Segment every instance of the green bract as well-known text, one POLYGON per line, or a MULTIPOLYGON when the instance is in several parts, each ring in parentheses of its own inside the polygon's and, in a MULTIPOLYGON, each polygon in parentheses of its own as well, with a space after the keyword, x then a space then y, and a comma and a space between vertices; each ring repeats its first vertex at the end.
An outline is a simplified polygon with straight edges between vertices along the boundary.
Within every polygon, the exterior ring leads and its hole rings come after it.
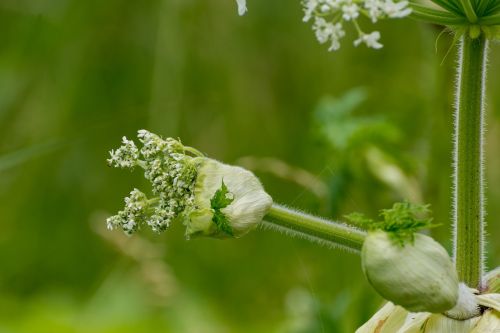
POLYGON ((413 312, 426 312, 439 313, 453 308, 457 304, 459 283, 455 269, 449 256, 444 248, 430 237, 420 234, 414 234, 414 242, 407 242, 403 247, 385 231, 373 231, 368 234, 362 249, 362 263, 364 272, 370 283, 377 291, 384 298, 413 312))
POLYGON ((124 137, 122 146, 110 152, 109 165, 116 167, 133 169, 137 166, 143 168, 145 178, 151 182, 153 195, 151 199, 135 188, 125 200, 125 208, 116 215, 107 219, 108 229, 121 228, 130 235, 143 225, 148 225, 155 232, 162 232, 174 221, 182 221, 186 226, 186 237, 202 235, 220 238, 240 237, 252 229, 260 222, 271 206, 273 200, 264 190, 258 179, 250 172, 239 167, 229 166, 203 156, 200 152, 171 138, 164 139, 157 135, 144 130, 139 130, 138 137, 143 146, 139 149, 133 141, 124 137))

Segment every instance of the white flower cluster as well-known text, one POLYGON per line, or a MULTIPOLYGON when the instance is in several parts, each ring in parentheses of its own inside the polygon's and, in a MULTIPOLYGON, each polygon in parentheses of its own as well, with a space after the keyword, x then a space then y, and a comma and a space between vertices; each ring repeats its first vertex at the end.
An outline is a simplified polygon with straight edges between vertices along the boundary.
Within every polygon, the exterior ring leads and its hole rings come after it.
POLYGON ((145 194, 135 188, 132 192, 131 190, 129 197, 125 197, 125 208, 117 214, 107 219, 107 226, 110 231, 116 228, 121 227, 128 234, 135 232, 140 224, 144 223, 147 217, 147 210, 149 206, 148 200, 145 194))
POLYGON ((379 42, 380 34, 377 30, 370 33, 366 33, 362 31, 357 21, 360 15, 368 17, 374 23, 381 19, 390 18, 401 18, 410 14, 409 2, 405 0, 400 1, 388 0, 303 0, 302 2, 305 15, 303 21, 307 22, 313 19, 313 29, 320 44, 330 43, 329 51, 339 50, 340 46, 340 40, 345 36, 344 23, 351 22, 358 33, 358 38, 354 42, 355 46, 363 44, 371 48, 378 49, 384 46, 379 42))
POLYGON ((143 129, 138 132, 138 137, 143 146, 139 151, 134 142, 124 137, 122 146, 118 149, 110 152, 111 158, 107 160, 111 166, 123 168, 133 168, 140 165, 145 171, 145 178, 151 182, 154 195, 154 199, 148 199, 145 194, 135 188, 125 200, 125 208, 116 215, 107 219, 108 228, 112 229, 121 226, 126 233, 133 233, 142 224, 147 224, 156 232, 164 231, 172 221, 189 208, 193 206, 194 198, 193 190, 197 174, 195 158, 186 154, 186 148, 178 141, 171 138, 164 139, 143 129))
POLYGON ((128 140, 125 136, 122 139, 122 146, 116 150, 110 150, 110 156, 112 156, 108 159, 108 163, 116 167, 125 168, 133 168, 136 164, 137 159, 138 161, 139 155, 139 151, 135 144, 132 140, 128 140))

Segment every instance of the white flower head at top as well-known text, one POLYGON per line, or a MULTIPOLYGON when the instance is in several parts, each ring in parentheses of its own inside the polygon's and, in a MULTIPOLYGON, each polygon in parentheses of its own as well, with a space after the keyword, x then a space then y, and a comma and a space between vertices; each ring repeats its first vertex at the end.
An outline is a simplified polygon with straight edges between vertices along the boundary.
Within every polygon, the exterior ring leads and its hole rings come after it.
POLYGON ((313 25, 312 27, 315 32, 317 40, 322 44, 330 42, 329 52, 340 48, 340 39, 345 36, 344 23, 348 22, 352 23, 358 33, 358 37, 354 42, 355 47, 362 44, 374 49, 379 49, 384 46, 379 42, 381 32, 375 31, 366 34, 361 28, 357 20, 362 15, 367 17, 374 23, 381 19, 392 18, 400 18, 408 16, 411 12, 408 1, 404 0, 400 1, 394 0, 303 0, 302 3, 304 14, 303 21, 307 22, 313 19, 313 25))

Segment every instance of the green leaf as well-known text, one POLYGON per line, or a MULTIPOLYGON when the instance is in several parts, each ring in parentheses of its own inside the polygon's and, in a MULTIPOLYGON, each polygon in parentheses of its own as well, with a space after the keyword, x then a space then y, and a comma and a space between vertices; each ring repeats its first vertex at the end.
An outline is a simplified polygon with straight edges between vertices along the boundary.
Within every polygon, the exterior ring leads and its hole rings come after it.
POLYGON ((234 236, 232 229, 228 221, 226 216, 219 210, 216 210, 213 215, 212 220, 218 228, 220 230, 231 236, 234 236))
POLYGON ((317 106, 314 112, 314 129, 319 139, 337 152, 349 153, 363 148, 369 143, 380 143, 384 144, 400 141, 400 130, 386 121, 388 120, 379 117, 355 115, 355 111, 367 100, 367 92, 361 88, 356 88, 349 91, 339 98, 329 97, 324 97, 317 106))
POLYGON ((373 219, 369 218, 367 218, 364 214, 357 212, 355 212, 344 216, 348 219, 349 222, 370 229, 369 227, 376 223, 373 219))
POLYGON ((226 216, 221 210, 222 209, 230 205, 234 200, 232 193, 228 189, 223 180, 221 186, 214 194, 210 201, 212 209, 214 213, 212 219, 212 220, 219 230, 231 236, 234 236, 232 229, 226 216))
POLYGON ((219 210, 224 208, 226 207, 233 202, 234 199, 228 189, 223 180, 220 188, 216 191, 214 195, 211 199, 211 208, 215 210, 219 210))
POLYGON ((463 16, 462 10, 453 2, 446 0, 432 0, 430 1, 441 7, 449 12, 463 16))
POLYGON ((414 238, 414 233, 420 230, 436 227, 439 224, 432 224, 432 218, 426 217, 430 212, 429 205, 413 204, 407 201, 395 203, 391 209, 381 209, 380 216, 384 219, 380 221, 374 221, 373 219, 367 218, 362 213, 352 213, 346 216, 349 221, 369 230, 382 230, 389 233, 394 240, 398 242, 402 247, 407 242, 413 242, 414 238))

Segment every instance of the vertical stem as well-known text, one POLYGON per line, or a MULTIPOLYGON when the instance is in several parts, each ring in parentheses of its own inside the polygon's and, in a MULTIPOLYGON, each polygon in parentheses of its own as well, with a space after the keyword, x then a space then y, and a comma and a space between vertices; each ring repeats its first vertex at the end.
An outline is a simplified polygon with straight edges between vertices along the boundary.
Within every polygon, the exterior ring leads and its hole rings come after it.
POLYGON ((454 183, 454 205, 453 209, 454 225, 454 256, 459 279, 471 287, 480 287, 483 268, 484 244, 483 240, 484 230, 484 194, 483 161, 484 105, 487 47, 487 42, 483 35, 476 39, 472 39, 466 35, 461 38, 461 45, 459 53, 458 76, 456 101, 455 120, 454 183))

